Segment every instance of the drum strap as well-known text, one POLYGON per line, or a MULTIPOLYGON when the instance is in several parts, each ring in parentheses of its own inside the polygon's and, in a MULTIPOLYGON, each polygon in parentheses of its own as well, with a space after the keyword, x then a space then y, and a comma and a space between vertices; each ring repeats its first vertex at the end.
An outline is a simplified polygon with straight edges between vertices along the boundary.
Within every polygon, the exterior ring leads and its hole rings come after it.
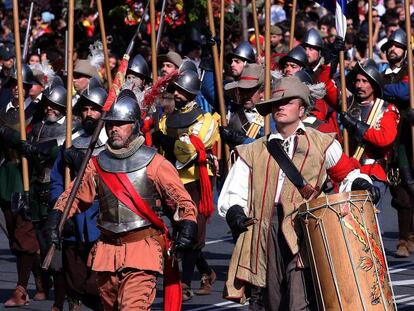
POLYGON ((272 139, 267 142, 267 149, 271 155, 275 160, 278 164, 281 169, 286 175, 288 178, 298 190, 304 199, 309 200, 313 199, 319 194, 319 190, 312 187, 304 178, 294 164, 277 139, 272 139))

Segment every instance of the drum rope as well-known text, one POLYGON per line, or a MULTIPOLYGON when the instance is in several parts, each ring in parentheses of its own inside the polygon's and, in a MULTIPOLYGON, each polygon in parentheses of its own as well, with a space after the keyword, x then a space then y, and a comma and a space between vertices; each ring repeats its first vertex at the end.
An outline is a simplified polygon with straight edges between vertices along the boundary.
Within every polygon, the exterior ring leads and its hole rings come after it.
MULTIPOLYGON (((387 310, 387 301, 386 301, 379 273, 378 268, 378 261, 375 256, 372 247, 371 242, 369 238, 369 232, 368 232, 366 223, 364 215, 365 210, 364 209, 366 201, 365 201, 362 206, 361 211, 360 209, 361 218, 363 223, 363 227, 367 238, 368 247, 372 258, 373 258, 373 264, 375 272, 375 275, 377 279, 378 285, 381 295, 381 297, 385 311, 387 310)), ((386 261, 386 258, 383 259, 386 261)))

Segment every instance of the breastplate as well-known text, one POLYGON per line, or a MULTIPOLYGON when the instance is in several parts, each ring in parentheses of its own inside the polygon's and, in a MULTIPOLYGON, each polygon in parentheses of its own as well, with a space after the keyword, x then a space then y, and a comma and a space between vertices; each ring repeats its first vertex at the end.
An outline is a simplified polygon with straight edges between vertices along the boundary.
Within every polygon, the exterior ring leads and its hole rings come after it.
POLYGON ((349 114, 360 121, 367 122, 370 111, 371 112, 373 105, 372 103, 358 103, 354 101, 353 101, 348 109, 349 114))
MULTIPOLYGON (((83 151, 85 153, 89 146, 92 135, 88 135, 87 133, 82 130, 81 129, 82 132, 78 137, 74 138, 72 142, 72 146, 76 149, 83 151)), ((106 141, 102 141, 99 137, 94 149, 92 155, 95 156, 105 149, 105 145, 106 141)))
POLYGON ((243 113, 244 115, 244 111, 237 111, 233 113, 232 114, 228 124, 229 128, 230 128, 235 131, 240 132, 244 134, 246 133, 250 124, 245 117, 246 124, 243 124, 240 118, 240 113, 243 113))
POLYGON ((56 122, 52 123, 48 122, 40 122, 35 124, 32 131, 33 135, 33 142, 38 143, 44 142, 52 140, 56 140, 58 145, 62 145, 65 139, 66 131, 66 121, 61 124, 56 122))
MULTIPOLYGON (((116 234, 123 233, 140 228, 146 227, 152 225, 149 221, 141 217, 133 212, 113 195, 113 194, 101 180, 98 181, 98 189, 100 209, 100 213, 98 219, 98 226, 116 234)), ((155 188, 154 184, 147 178, 147 168, 144 167, 135 171, 127 173, 127 175, 135 189, 142 199, 146 201, 156 213, 161 213, 161 210, 157 203, 161 201, 158 193, 155 188)))

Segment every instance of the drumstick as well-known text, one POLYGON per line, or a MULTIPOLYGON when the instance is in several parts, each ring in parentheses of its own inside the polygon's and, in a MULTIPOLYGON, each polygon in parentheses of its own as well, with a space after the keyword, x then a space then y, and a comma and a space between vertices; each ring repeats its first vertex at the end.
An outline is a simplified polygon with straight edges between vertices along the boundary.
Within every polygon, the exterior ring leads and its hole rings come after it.
POLYGON ((248 227, 255 224, 258 220, 256 218, 252 218, 247 220, 242 224, 246 227, 248 227))

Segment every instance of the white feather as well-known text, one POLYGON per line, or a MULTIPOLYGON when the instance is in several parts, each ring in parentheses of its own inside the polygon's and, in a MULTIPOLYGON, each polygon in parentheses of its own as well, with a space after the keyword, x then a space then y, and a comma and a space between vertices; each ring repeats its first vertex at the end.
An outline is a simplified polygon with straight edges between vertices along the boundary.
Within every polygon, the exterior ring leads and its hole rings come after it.
POLYGON ((103 46, 101 41, 97 40, 97 42, 96 40, 92 46, 92 43, 89 47, 90 53, 88 57, 89 60, 92 66, 96 67, 98 70, 104 63, 104 59, 103 46))

